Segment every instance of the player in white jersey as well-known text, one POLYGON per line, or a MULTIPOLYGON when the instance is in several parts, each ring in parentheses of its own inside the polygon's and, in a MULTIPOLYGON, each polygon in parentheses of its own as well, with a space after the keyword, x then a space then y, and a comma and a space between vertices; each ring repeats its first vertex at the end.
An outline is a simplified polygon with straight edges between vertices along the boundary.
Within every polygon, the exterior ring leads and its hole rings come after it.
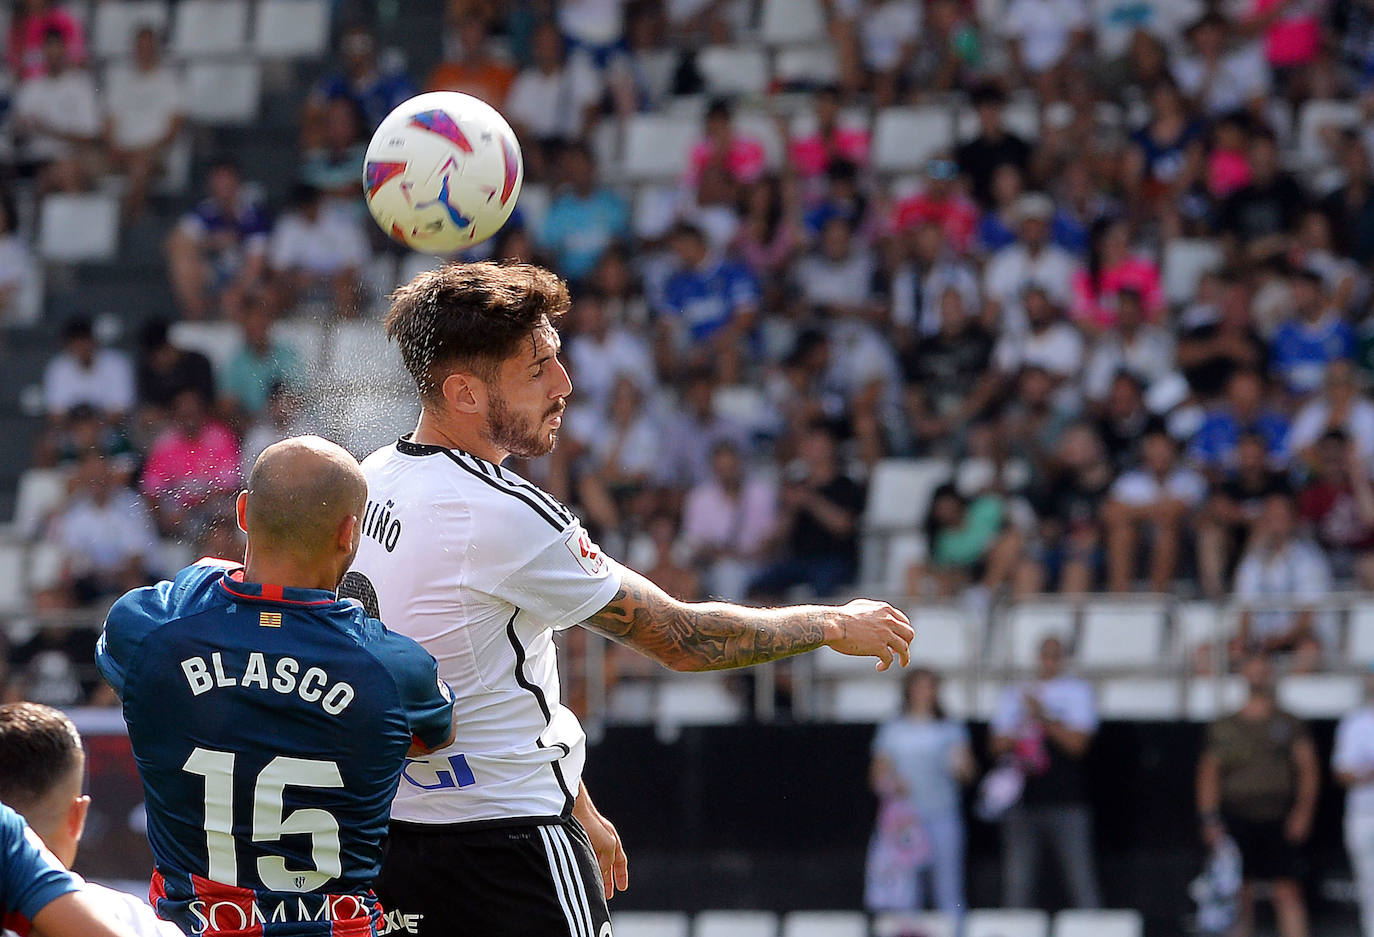
POLYGON ((571 384, 558 356, 556 324, 570 303, 565 284, 549 271, 527 264, 473 263, 422 273, 395 294, 385 325, 419 389, 423 409, 415 432, 363 461, 370 492, 359 553, 339 592, 357 597, 390 628, 419 641, 434 656, 454 695, 457 734, 450 748, 407 763, 394 804, 387 852, 376 890, 399 932, 452 937, 609 937, 607 898, 627 885, 627 863, 615 828, 598 813, 581 782, 586 739, 576 717, 561 704, 553 632, 581 623, 671 668, 686 671, 742 667, 828 646, 846 654, 879 657, 878 670, 908 659, 913 632, 904 615, 884 603, 859 599, 847 605, 757 609, 719 603, 683 604, 601 552, 572 513, 546 493, 500 466, 506 456, 538 457, 554 448, 571 384))
MULTIPOLYGON (((57 709, 35 703, 19 702, 0 706, 0 799, 21 814, 51 853, 68 869, 73 864, 84 829, 90 798, 82 793, 85 771, 85 752, 79 733, 69 718, 57 709)), ((132 895, 92 883, 83 883, 82 892, 104 920, 114 922, 138 937, 181 937, 181 931, 173 924, 160 920, 150 906, 132 895)), ((6 937, 11 934, 0 927, 6 937)))

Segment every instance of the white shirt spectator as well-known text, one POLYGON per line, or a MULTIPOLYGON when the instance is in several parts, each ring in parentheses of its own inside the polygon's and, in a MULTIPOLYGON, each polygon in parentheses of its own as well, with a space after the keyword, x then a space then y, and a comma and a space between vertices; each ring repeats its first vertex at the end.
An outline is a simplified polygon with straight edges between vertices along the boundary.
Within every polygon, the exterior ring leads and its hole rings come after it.
POLYGON ((104 413, 127 413, 132 409, 135 399, 135 384, 132 366, 124 353, 113 349, 101 348, 96 351, 89 368, 84 367, 75 357, 64 351, 49 362, 44 374, 43 386, 45 409, 51 415, 63 415, 79 404, 88 404, 104 413))
POLYGON ((303 214, 294 212, 285 216, 273 230, 268 254, 270 266, 277 271, 297 270, 320 276, 327 276, 346 270, 357 270, 365 264, 369 256, 366 239, 356 219, 348 212, 320 209, 313 221, 303 214))
POLYGON ((865 250, 853 249, 843 260, 835 261, 820 254, 812 254, 801 259, 797 265, 796 278, 804 301, 811 305, 826 307, 853 308, 862 306, 869 296, 873 273, 873 259, 865 250))
POLYGON ((1077 376, 1082 366, 1084 354, 1084 341, 1078 330, 1068 322, 1055 322, 1041 332, 1008 333, 1001 338, 994 349, 994 360, 998 369, 1012 375, 1027 366, 1041 367, 1054 376, 1070 378, 1077 376))
POLYGON ((1199 505, 1207 493, 1207 484, 1203 477, 1191 469, 1180 467, 1174 469, 1162 482, 1155 475, 1140 469, 1127 472, 1114 483, 1110 491, 1110 498, 1129 507, 1144 507, 1170 497, 1191 506, 1199 505))
POLYGON ((921 25, 921 5, 904 0, 887 0, 883 2, 863 4, 857 16, 863 61, 867 68, 877 71, 888 71, 901 65, 903 53, 918 39, 921 25))
POLYGON ((1176 60, 1172 69, 1174 79, 1180 90, 1192 99, 1206 90, 1202 104, 1210 115, 1220 115, 1242 109, 1255 99, 1268 97, 1271 76, 1258 43, 1223 55, 1217 71, 1208 86, 1205 63, 1199 57, 1181 57, 1176 60))
MULTIPOLYGON (((1258 641, 1290 631, 1293 626, 1294 608, 1263 608, 1265 601, 1286 600, 1293 603, 1313 602, 1326 598, 1332 589, 1332 576, 1329 564, 1321 549, 1311 542, 1303 539, 1292 539, 1275 551, 1250 550, 1242 559, 1235 574, 1234 594, 1239 604, 1254 603, 1258 606, 1251 614, 1250 635, 1252 640, 1258 641)), ((1321 636, 1323 645, 1329 648, 1334 624, 1328 615, 1319 615, 1314 626, 1321 636)))
MULTIPOLYGON (((1287 449, 1291 452, 1297 452, 1315 444, 1331 426, 1331 404, 1323 397, 1317 397, 1305 404, 1298 412, 1290 429, 1287 449)), ((1345 419, 1340 425, 1349 437, 1362 458, 1367 461, 1374 460, 1374 403, 1364 397, 1356 399, 1347 411, 1345 419)))
POLYGON ((142 500, 133 490, 119 488, 111 491, 102 504, 89 497, 79 499, 54 521, 53 541, 62 551, 75 576, 121 572, 133 558, 152 559, 158 544, 151 515, 142 500))
MULTIPOLYGON (((70 69, 58 75, 33 78, 21 85, 15 100, 16 118, 31 118, 66 134, 93 138, 101 132, 101 118, 95 85, 88 73, 80 69, 70 69)), ((40 162, 48 162, 66 158, 74 151, 71 144, 57 137, 41 133, 27 135, 24 153, 28 159, 40 162)))
POLYGON ((1131 342, 1124 342, 1118 333, 1107 333, 1098 340, 1089 355, 1083 381, 1085 395, 1092 400, 1101 400, 1106 397, 1116 373, 1123 370, 1142 380, 1147 387, 1175 370, 1175 342, 1171 333, 1159 327, 1146 325, 1140 328, 1131 342))
POLYGON ((962 298, 966 312, 979 309, 980 287, 977 275, 970 265, 952 260, 942 260, 921 276, 915 276, 910 269, 899 270, 892 280, 890 301, 892 322, 896 325, 906 327, 916 326, 922 335, 933 335, 938 331, 940 323, 940 306, 943 294, 949 289, 955 289, 962 298))
POLYGON ((1023 243, 1017 242, 994 253, 989 261, 984 274, 984 291, 987 298, 1002 305, 1003 327, 1012 331, 1025 329, 1024 314, 1021 307, 1021 295, 1028 286, 1035 285, 1042 287, 1057 304, 1067 308, 1072 296, 1072 284, 1077 262, 1071 254, 1056 245, 1045 245, 1034 258, 1023 243))
POLYGON ((616 468, 624 475, 651 477, 658 465, 662 445, 659 425, 646 408, 642 407, 628 427, 615 426, 602 410, 589 406, 570 407, 565 418, 565 426, 569 437, 587 447, 592 463, 597 467, 605 466, 614 458, 616 468))
POLYGON ((601 79, 585 55, 575 53, 570 55, 562 68, 550 74, 534 69, 526 69, 515 79, 503 110, 511 120, 526 128, 538 139, 573 139, 581 134, 583 111, 600 97, 602 90, 601 79))
POLYGON ((625 0, 564 0, 557 6, 557 20, 562 33, 580 44, 594 46, 608 46, 620 39, 623 33, 625 0))
MULTIPOLYGON (((1332 769, 1337 772, 1358 775, 1369 775, 1374 772, 1374 704, 1366 704, 1342 717, 1337 727, 1332 758, 1332 769)), ((1374 781, 1352 786, 1348 789, 1346 801, 1346 816, 1359 815, 1374 818, 1374 781)))
POLYGON ((1032 72, 1043 72, 1057 64, 1067 53, 1071 34, 1088 26, 1088 19, 1082 4, 1076 0, 1011 0, 1002 20, 1002 33, 1010 40, 1020 42, 1022 63, 1032 72))
POLYGON ((111 123, 113 140, 117 147, 124 150, 144 149, 162 140, 169 132, 176 118, 184 113, 185 107, 181 81, 171 67, 161 66, 145 72, 127 65, 110 67, 105 79, 105 112, 111 123))
POLYGON ((1092 733, 1098 729, 1098 718, 1092 688, 1086 681, 1072 675, 1063 675, 1050 680, 1005 687, 1000 694, 989 728, 997 735, 1013 737, 1022 734, 1029 724, 1030 716, 1025 707, 1024 696, 1028 694, 1038 699, 1049 717, 1076 731, 1092 733))
POLYGON ((575 377, 578 395, 603 411, 609 402, 615 382, 620 376, 628 376, 646 397, 657 388, 657 379, 651 350, 643 340, 622 328, 610 328, 601 341, 586 333, 573 336, 567 344, 566 355, 575 377))

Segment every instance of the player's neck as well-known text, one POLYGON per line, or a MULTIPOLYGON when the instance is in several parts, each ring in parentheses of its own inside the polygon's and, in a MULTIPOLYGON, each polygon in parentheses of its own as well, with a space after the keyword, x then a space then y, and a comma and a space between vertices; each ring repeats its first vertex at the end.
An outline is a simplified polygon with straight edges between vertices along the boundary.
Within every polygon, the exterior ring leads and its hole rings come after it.
POLYGON ((265 555, 255 555, 250 551, 245 564, 244 577, 247 582, 278 585, 282 587, 336 592, 340 578, 337 569, 303 564, 294 558, 265 555))
POLYGON ((441 418, 427 409, 422 409, 416 428, 410 440, 418 445, 428 445, 459 450, 499 465, 506 457, 508 453, 492 445, 475 426, 470 429, 456 425, 452 420, 441 418))

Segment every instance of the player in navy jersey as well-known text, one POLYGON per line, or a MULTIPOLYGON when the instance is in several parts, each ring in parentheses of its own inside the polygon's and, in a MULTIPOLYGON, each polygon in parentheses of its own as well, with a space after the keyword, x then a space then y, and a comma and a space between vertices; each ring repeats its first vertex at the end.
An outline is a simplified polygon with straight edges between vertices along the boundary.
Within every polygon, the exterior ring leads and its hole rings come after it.
POLYGON ((97 649, 98 667, 119 695, 145 790, 149 837, 156 865, 151 896, 158 913, 187 932, 269 937, 364 937, 382 930, 382 916, 370 886, 380 867, 382 835, 406 755, 445 747, 453 736, 452 700, 431 656, 333 592, 357 550, 367 487, 355 460, 339 447, 313 436, 270 446, 257 461, 237 507, 239 525, 249 534, 245 565, 207 560, 184 569, 172 581, 132 591, 112 607, 97 649))

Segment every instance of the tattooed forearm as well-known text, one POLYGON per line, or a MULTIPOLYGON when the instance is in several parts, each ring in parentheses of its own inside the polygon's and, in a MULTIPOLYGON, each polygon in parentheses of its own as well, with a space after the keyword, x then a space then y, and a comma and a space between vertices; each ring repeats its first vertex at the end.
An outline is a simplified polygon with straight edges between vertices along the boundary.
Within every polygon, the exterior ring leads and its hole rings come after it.
POLYGON ((642 576, 625 570, 620 591, 608 605, 585 623, 589 628, 633 648, 672 669, 686 671, 713 670, 743 667, 798 654, 823 646, 835 624, 834 609, 814 605, 780 609, 757 609, 723 603, 685 603, 675 600, 642 576))

